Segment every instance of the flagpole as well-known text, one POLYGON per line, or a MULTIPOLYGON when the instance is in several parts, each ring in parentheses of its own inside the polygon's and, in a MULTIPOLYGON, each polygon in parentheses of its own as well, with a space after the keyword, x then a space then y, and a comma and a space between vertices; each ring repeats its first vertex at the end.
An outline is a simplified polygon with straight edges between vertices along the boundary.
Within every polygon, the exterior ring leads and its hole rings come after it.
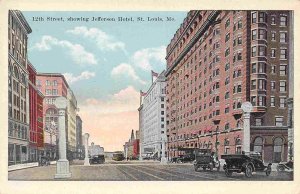
POLYGON ((153 85, 153 71, 151 69, 151 73, 152 83, 153 85))

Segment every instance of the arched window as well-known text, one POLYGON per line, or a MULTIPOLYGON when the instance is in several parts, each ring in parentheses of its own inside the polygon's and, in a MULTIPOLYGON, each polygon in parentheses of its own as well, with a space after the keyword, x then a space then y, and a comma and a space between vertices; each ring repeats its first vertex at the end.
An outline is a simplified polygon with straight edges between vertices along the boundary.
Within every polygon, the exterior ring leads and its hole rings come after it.
POLYGON ((241 108, 241 102, 238 102, 237 104, 237 108, 241 108))
POLYGON ((19 72, 16 66, 14 68, 14 75, 18 80, 19 78, 19 72))
POLYGON ((258 152, 262 154, 263 144, 263 138, 261 137, 256 137, 254 141, 254 150, 252 151, 257 152, 258 152))
POLYGON ((22 72, 21 77, 21 79, 23 84, 26 84, 25 80, 25 76, 22 72))
POLYGON ((229 130, 230 126, 229 122, 228 124, 227 122, 225 125, 225 130, 229 130))
POLYGON ((273 162, 279 163, 278 162, 282 161, 282 157, 283 139, 279 137, 276 137, 274 140, 273 145, 274 143, 274 153, 273 162))

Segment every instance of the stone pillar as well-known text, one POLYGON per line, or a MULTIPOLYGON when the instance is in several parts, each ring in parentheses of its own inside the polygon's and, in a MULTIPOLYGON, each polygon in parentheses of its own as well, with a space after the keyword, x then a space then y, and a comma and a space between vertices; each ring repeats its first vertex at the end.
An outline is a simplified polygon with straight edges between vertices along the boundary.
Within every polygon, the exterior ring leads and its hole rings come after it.
POLYGON ((70 170, 69 167, 69 161, 67 160, 66 153, 66 139, 65 120, 65 108, 57 107, 59 110, 58 126, 59 132, 59 159, 56 166, 57 167, 56 171, 55 178, 70 178, 71 176, 70 170))
POLYGON ((165 146, 166 148, 166 141, 165 134, 163 134, 162 137, 162 149, 161 162, 162 164, 166 164, 167 163, 167 159, 165 154, 166 150, 165 146))
POLYGON ((86 166, 90 165, 88 151, 88 144, 89 134, 87 133, 84 134, 85 142, 85 156, 84 165, 86 166))
POLYGON ((248 112, 244 112, 243 117, 243 150, 247 156, 248 154, 249 156, 250 150, 250 113, 248 112))
POLYGON ((125 158, 127 161, 128 153, 128 148, 126 144, 125 146, 125 158))
POLYGON ((250 114, 253 108, 252 104, 249 102, 244 102, 241 107, 243 111, 243 150, 247 156, 248 155, 250 154, 250 114))

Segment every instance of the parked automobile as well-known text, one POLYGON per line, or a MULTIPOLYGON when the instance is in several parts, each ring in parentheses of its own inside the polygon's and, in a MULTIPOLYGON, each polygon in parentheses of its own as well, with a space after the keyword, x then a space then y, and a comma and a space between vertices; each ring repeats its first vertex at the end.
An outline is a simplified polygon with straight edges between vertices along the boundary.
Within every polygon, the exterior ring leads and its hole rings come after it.
POLYGON ((39 166, 46 166, 50 165, 50 162, 49 157, 45 156, 41 156, 41 157, 38 163, 39 166))
POLYGON ((178 163, 182 163, 191 162, 195 160, 195 155, 193 154, 188 154, 186 155, 179 155, 181 156, 177 157, 176 162, 178 163))
POLYGON ((221 158, 225 160, 226 164, 224 164, 223 168, 225 172, 225 175, 228 177, 232 176, 233 171, 234 172, 241 173, 241 172, 245 173, 245 176, 249 178, 252 177, 252 173, 255 172, 265 172, 267 176, 269 176, 271 172, 271 167, 272 163, 267 164, 269 165, 264 165, 263 161, 254 155, 254 157, 249 156, 244 154, 230 154, 228 155, 222 155, 221 158))
POLYGON ((122 155, 124 154, 120 152, 118 153, 113 153, 113 155, 112 160, 119 161, 121 161, 125 159, 124 155, 122 155))
POLYGON ((220 168, 220 162, 214 152, 211 152, 211 150, 205 149, 196 149, 195 152, 195 156, 194 167, 195 171, 198 171, 200 167, 201 168, 204 170, 209 169, 211 172, 215 167, 219 172, 220 168))
POLYGON ((293 171, 293 161, 290 161, 286 162, 280 162, 277 167, 277 171, 279 172, 284 171, 293 171))
POLYGON ((89 160, 91 164, 98 163, 98 164, 106 162, 105 161, 104 152, 104 148, 99 145, 95 145, 94 143, 91 143, 91 146, 88 147, 89 156, 89 160))

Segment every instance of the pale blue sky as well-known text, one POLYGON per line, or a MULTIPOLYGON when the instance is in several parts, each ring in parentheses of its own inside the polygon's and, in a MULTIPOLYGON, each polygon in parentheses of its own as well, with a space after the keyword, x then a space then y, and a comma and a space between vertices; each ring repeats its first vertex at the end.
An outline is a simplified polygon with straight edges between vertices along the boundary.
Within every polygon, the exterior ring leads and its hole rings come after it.
POLYGON ((145 90, 149 87, 151 80, 150 68, 159 73, 165 68, 165 49, 186 15, 186 12, 33 12, 23 11, 25 17, 32 29, 32 33, 29 36, 28 55, 29 59, 36 68, 38 72, 48 72, 69 73, 69 80, 73 77, 73 81, 70 85, 76 96, 79 102, 88 98, 107 99, 113 94, 129 86, 133 86, 137 92, 141 89, 145 90), (66 19, 71 16, 74 17, 87 17, 91 19, 92 16, 99 17, 133 17, 134 22, 95 22, 91 21, 87 22, 83 21, 79 22, 67 22, 66 19), (160 17, 166 20, 166 17, 173 17, 175 21, 151 22, 146 21, 142 22, 136 21, 138 17, 142 17, 146 20, 149 17, 160 17), (46 17, 63 17, 66 22, 46 22, 46 17), (40 17, 44 17, 44 21, 33 21, 32 17, 40 17), (151 66, 145 66, 149 61, 151 66), (114 74, 112 72, 115 67, 114 74))

